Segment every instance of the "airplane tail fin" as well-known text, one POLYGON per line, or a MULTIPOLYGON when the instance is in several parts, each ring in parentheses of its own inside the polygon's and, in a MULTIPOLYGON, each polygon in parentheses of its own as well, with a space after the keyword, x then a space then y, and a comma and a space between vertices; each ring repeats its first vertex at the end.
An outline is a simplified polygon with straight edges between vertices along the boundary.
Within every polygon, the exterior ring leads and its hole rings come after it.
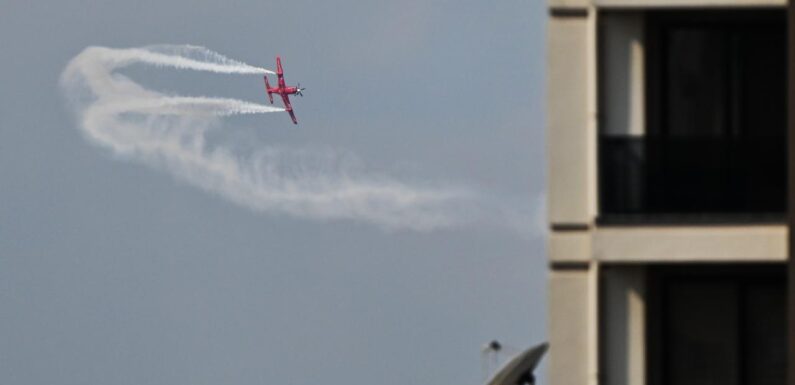
POLYGON ((270 101, 271 104, 274 104, 272 94, 270 90, 270 87, 267 75, 264 75, 264 80, 266 87, 266 92, 270 101))

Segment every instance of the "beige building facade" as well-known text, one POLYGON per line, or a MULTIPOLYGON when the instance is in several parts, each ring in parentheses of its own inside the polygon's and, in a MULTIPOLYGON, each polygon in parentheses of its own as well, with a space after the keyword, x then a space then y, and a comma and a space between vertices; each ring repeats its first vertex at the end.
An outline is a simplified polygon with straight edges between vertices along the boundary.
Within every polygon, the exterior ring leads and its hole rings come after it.
POLYGON ((548 0, 548 81, 547 85, 549 305, 549 382, 553 385, 784 384, 785 371, 785 265, 787 249, 786 204, 786 0, 548 0))

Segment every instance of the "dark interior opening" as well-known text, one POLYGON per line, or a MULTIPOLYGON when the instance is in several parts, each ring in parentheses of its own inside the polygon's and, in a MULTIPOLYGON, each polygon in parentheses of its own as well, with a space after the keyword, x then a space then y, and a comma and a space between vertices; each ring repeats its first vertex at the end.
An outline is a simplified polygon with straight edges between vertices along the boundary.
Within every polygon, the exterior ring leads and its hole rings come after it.
POLYGON ((777 265, 740 265, 666 266, 652 267, 649 271, 649 296, 647 320, 649 383, 659 385, 784 385, 786 380, 786 277, 785 264, 777 265))
POLYGON ((625 221, 696 220, 783 221, 786 207, 786 61, 786 22, 784 10, 747 10, 739 11, 701 10, 648 12, 645 17, 646 101, 646 132, 644 136, 599 135, 600 221, 604 223, 625 221))

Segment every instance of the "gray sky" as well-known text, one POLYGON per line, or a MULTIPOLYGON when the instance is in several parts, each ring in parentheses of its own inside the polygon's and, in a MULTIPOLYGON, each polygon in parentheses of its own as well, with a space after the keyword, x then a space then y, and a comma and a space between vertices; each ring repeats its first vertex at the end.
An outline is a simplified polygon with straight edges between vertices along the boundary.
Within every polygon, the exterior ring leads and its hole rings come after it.
MULTIPOLYGON (((31 2, 0 0, 0 85, 0 336, 0 383, 17 384, 387 384, 480 384, 479 347, 492 337, 519 347, 545 340, 545 252, 541 233, 522 237, 504 227, 486 224, 424 232, 406 230, 388 231, 370 224, 347 221, 317 221, 252 211, 145 165, 124 161, 81 135, 58 87, 58 77, 68 61, 87 46, 132 47, 158 43, 198 44, 251 64, 272 68, 275 54, 282 55, 288 80, 309 88, 293 103, 301 124, 294 127, 284 112, 226 120, 227 135, 245 137, 253 146, 326 147, 354 153, 367 168, 396 178, 469 186, 488 193, 495 201, 522 202, 537 209, 544 186, 543 85, 543 1, 350 1, 314 2, 94 1, 31 2)), ((145 70, 127 71, 138 81, 157 90, 265 101, 258 76, 223 76, 145 70)))

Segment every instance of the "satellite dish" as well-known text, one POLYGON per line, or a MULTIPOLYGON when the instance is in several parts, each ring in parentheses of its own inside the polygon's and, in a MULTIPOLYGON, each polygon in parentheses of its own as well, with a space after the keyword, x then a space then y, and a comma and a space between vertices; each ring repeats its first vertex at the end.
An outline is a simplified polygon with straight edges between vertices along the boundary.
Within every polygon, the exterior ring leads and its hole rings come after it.
POLYGON ((533 373, 544 355, 548 349, 548 343, 543 343, 526 350, 516 356, 504 364, 486 383, 486 385, 516 385, 535 384, 535 379, 533 373))

